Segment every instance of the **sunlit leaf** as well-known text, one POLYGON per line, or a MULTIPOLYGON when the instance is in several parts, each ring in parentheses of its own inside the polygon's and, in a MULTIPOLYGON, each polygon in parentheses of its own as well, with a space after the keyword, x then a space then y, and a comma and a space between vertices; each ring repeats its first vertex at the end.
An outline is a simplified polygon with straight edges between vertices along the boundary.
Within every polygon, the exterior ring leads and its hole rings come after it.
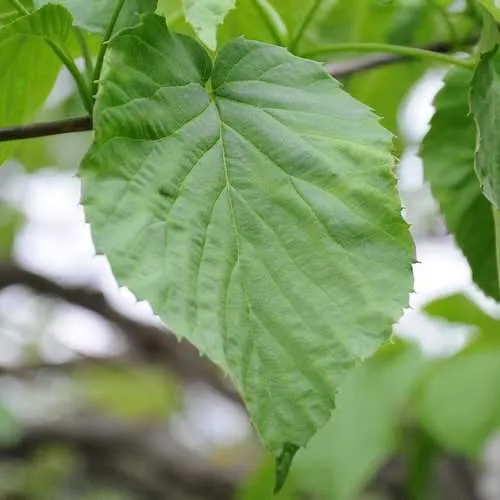
POLYGON ((235 0, 184 0, 185 12, 186 18, 193 27, 200 40, 211 50, 215 50, 217 45, 217 30, 230 10, 234 8, 235 4, 235 0))
POLYGON ((401 217, 389 150, 390 137, 368 110, 345 93, 318 64, 292 56, 282 48, 239 38, 222 49, 213 66, 199 43, 169 33, 161 17, 147 16, 143 25, 120 34, 109 47, 105 73, 95 111, 95 142, 82 166, 83 200, 97 249, 108 256, 116 278, 152 307, 178 335, 186 337, 230 374, 246 401, 254 423, 268 448, 277 455, 286 447, 302 446, 329 417, 338 384, 354 362, 373 353, 390 336, 391 326, 406 304, 412 280, 413 243, 401 217))

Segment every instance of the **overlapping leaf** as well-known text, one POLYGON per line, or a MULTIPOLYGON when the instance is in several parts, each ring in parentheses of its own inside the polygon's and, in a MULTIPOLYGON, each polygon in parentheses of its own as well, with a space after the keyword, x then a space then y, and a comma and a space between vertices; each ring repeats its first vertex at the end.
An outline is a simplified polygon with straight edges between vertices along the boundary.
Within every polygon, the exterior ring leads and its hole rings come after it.
MULTIPOLYGON (((29 120, 44 102, 52 89, 61 65, 60 61, 46 42, 48 40, 60 44, 64 44, 70 32, 72 21, 70 14, 61 6, 49 5, 10 24, 0 28, 0 66, 2 70, 0 74, 0 127, 19 125, 29 120)), ((12 153, 13 147, 12 143, 2 143, 0 147, 0 165, 12 153)))
POLYGON ((229 11, 235 7, 235 0, 184 0, 185 16, 194 29, 201 41, 210 49, 215 50, 217 45, 217 30, 219 26, 223 21, 229 11))
MULTIPOLYGON (((114 12, 118 4, 119 0, 101 0, 97 1, 81 0, 34 0, 35 7, 40 7, 47 4, 60 4, 67 8, 75 20, 75 24, 93 33, 105 33, 114 12)), ((139 21, 139 15, 143 13, 154 12, 157 4, 157 0, 129 0, 125 1, 116 26, 116 30, 135 24, 139 21)))
POLYGON ((247 404, 258 432, 273 454, 304 444, 329 417, 337 385, 355 361, 369 355, 390 336, 392 323, 398 318, 412 285, 411 270, 413 247, 406 223, 402 222, 389 151, 390 138, 366 108, 349 97, 318 64, 294 57, 282 48, 239 38, 223 48, 213 65, 199 43, 170 33, 161 17, 147 16, 140 27, 122 32, 110 46, 95 112, 95 142, 82 166, 83 200, 98 251, 107 254, 117 279, 142 299, 148 299, 154 309, 177 334, 187 338, 231 375, 247 404))
POLYGON ((453 233, 457 243, 470 264, 474 281, 486 294, 496 298, 500 297, 495 248, 495 234, 493 217, 491 207, 487 199, 483 196, 474 167, 474 158, 476 138, 476 131, 473 119, 469 112, 468 93, 471 75, 466 69, 454 69, 446 76, 445 85, 435 100, 436 112, 432 120, 430 130, 423 143, 422 154, 425 176, 438 203, 449 230, 453 233))

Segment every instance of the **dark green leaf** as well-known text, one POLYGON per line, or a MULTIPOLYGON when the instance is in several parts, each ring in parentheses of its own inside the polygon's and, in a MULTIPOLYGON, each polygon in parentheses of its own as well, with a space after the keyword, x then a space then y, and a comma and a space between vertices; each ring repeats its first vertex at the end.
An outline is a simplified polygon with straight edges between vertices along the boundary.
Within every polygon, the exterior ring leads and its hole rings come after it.
POLYGON ((422 154, 425 176, 430 185, 433 195, 438 202, 448 228, 453 234, 458 245, 469 262, 475 283, 488 295, 499 299, 499 288, 495 248, 495 234, 493 217, 491 207, 487 199, 483 196, 474 168, 474 157, 476 137, 475 125, 468 106, 468 91, 471 79, 470 71, 463 69, 454 69, 447 74, 444 87, 439 93, 435 101, 436 113, 432 120, 430 130, 423 142, 422 154))
POLYGON ((477 133, 477 140, 475 160, 475 168, 478 175, 483 193, 496 209, 500 209, 500 136, 498 132, 500 128, 500 56, 497 45, 492 51, 482 54, 474 74, 470 96, 470 107, 476 123, 477 133))
POLYGON ((286 445, 303 445, 329 417, 337 385, 354 362, 373 353, 388 337, 407 300, 412 281, 413 243, 401 217, 389 150, 390 137, 368 110, 345 93, 318 64, 292 56, 284 48, 238 39, 222 49, 213 66, 201 46, 192 40, 169 33, 162 18, 148 15, 140 27, 121 33, 109 47, 105 74, 95 110, 95 142, 82 166, 83 200, 98 251, 107 255, 117 279, 150 305, 178 335, 186 337, 231 375, 247 404, 256 427, 270 451, 279 456, 286 445))

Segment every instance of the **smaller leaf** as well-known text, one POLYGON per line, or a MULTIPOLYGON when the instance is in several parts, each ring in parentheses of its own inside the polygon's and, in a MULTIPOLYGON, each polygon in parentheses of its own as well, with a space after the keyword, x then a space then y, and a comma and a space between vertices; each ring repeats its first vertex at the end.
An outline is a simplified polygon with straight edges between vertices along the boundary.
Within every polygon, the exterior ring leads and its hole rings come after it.
POLYGON ((486 313, 467 297, 462 294, 455 294, 447 297, 440 298, 426 305, 424 308, 425 313, 434 318, 444 319, 450 323, 475 326, 485 335, 496 337, 500 338, 500 320, 494 319, 486 313))
POLYGON ((497 0, 478 0, 493 17, 497 22, 500 22, 500 5, 497 0))
POLYGON ((2 406, 0 406, 0 445, 9 445, 15 443, 19 437, 21 431, 20 426, 18 422, 11 412, 2 406))
POLYGON ((456 356, 439 362, 429 371, 418 397, 418 417, 423 428, 439 442, 455 451, 474 457, 478 457, 485 444, 486 440, 500 428, 500 349, 498 345, 484 342, 474 344, 456 356))
POLYGON ((226 15, 235 7, 235 0, 184 0, 185 16, 188 21, 193 27, 200 40, 211 50, 215 50, 217 45, 217 27, 222 24, 226 15))

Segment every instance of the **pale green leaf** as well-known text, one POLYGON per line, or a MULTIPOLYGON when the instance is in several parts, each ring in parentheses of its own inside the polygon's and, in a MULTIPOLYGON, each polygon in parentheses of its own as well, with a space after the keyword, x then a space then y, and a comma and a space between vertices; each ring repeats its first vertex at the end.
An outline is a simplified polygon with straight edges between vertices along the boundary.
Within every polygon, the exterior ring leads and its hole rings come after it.
POLYGON ((497 22, 500 22, 500 2, 497 0, 478 0, 493 17, 497 22))
POLYGON ((308 446, 299 453, 292 468, 292 475, 303 489, 314 493, 320 498, 340 500, 349 500, 355 498, 390 456, 397 450, 400 433, 399 422, 421 373, 424 363, 423 356, 416 347, 401 343, 383 348, 371 359, 361 364, 350 373, 341 387, 336 410, 327 425, 314 436, 308 446))
POLYGON ((121 367, 104 366, 89 368, 77 374, 75 378, 84 389, 91 403, 98 408, 119 416, 124 417, 157 421, 162 421, 170 414, 179 407, 179 396, 174 383, 166 374, 164 369, 152 367, 121 367))
POLYGON ((13 414, 4 407, 0 405, 0 445, 7 446, 14 444, 19 438, 21 433, 21 429, 20 424, 13 414))
MULTIPOLYGON (((116 8, 119 0, 34 0, 35 7, 40 7, 46 4, 60 4, 67 8, 74 18, 76 25, 85 29, 90 32, 104 34, 116 8)), ((138 23, 140 14, 156 11, 157 0, 126 0, 116 26, 116 30, 138 23)))
POLYGON ((430 130, 424 140, 421 154, 423 159, 425 176, 438 203, 449 229, 470 265, 475 283, 488 295, 499 299, 499 288, 495 248, 494 223, 490 204, 483 195, 474 168, 474 158, 476 138, 476 132, 473 119, 469 112, 468 93, 471 77, 470 71, 464 69, 452 69, 446 77, 444 88, 440 91, 435 101, 436 112, 432 120, 430 130))
POLYGON ((456 324, 468 325, 476 327, 483 336, 500 340, 500 320, 493 318, 485 312, 476 304, 463 294, 455 294, 447 297, 443 297, 435 300, 425 306, 424 310, 426 314, 432 317, 447 320, 449 323, 456 324))
POLYGON ((417 407, 419 420, 424 429, 439 442, 451 449, 477 458, 487 441, 500 427, 500 347, 496 344, 478 342, 458 355, 437 364, 429 373, 419 395, 417 407))
POLYGON ((107 255, 118 281, 149 302, 157 314, 179 335, 187 338, 231 375, 247 404, 255 426, 270 450, 277 455, 287 446, 303 445, 329 417, 337 385, 354 362, 373 353, 390 335, 392 323, 398 319, 412 285, 413 243, 401 216, 389 149, 390 137, 368 110, 341 90, 338 84, 316 63, 294 57, 283 48, 237 38, 221 51, 213 66, 202 47, 193 40, 171 34, 161 18, 148 15, 141 26, 121 33, 109 47, 102 85, 95 108, 95 142, 82 166, 83 200, 97 250, 107 255))
MULTIPOLYGON (((45 101, 53 87, 56 78, 61 68, 61 63, 46 41, 50 40, 63 45, 70 32, 72 20, 70 14, 61 6, 49 5, 0 29, 0 92, 0 127, 13 126, 23 124, 30 119, 45 101)), ((0 166, 14 150, 14 145, 10 143, 1 143, 0 148, 0 166)))
POLYGON ((477 127, 477 140, 475 160, 476 173, 479 178, 482 190, 487 199, 498 209, 500 208, 500 136, 498 132, 500 128, 500 56, 497 45, 494 49, 482 55, 474 73, 470 95, 470 107, 477 127))
POLYGON ((217 30, 224 20, 228 12, 235 7, 235 0, 184 0, 185 14, 186 18, 193 27, 200 40, 211 50, 215 50, 217 46, 217 30))

